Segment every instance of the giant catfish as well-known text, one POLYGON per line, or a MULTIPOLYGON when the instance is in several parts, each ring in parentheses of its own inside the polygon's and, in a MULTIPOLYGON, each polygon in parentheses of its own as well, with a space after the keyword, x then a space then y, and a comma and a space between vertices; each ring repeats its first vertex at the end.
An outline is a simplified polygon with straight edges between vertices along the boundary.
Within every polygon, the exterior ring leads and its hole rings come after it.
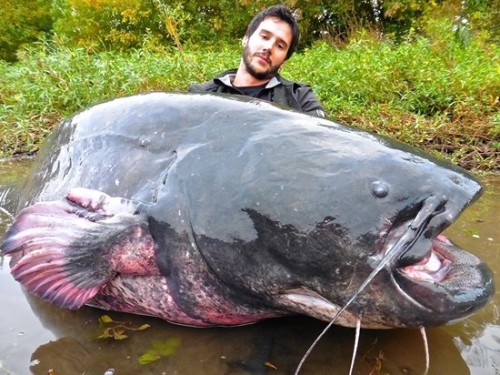
POLYGON ((11 256, 11 273, 30 293, 64 308, 77 309, 85 304, 105 309, 155 316, 177 324, 202 327, 247 324, 266 318, 302 313, 328 322, 345 306, 336 323, 352 327, 361 317, 363 327, 376 328, 435 326, 463 319, 484 306, 495 290, 490 269, 476 257, 458 247, 441 234, 481 192, 481 185, 465 171, 395 141, 325 119, 285 110, 254 99, 198 94, 152 93, 116 99, 84 110, 59 125, 47 141, 22 189, 3 202, 16 216, 1 245, 3 253, 11 256), (378 268, 368 286, 362 283, 378 268))

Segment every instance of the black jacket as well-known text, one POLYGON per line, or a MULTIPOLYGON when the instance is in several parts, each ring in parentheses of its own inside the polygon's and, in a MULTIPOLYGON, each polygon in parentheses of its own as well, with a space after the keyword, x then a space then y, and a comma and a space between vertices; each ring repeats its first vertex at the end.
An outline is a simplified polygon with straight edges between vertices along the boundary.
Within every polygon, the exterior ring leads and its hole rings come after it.
MULTIPOLYGON (((304 84, 288 81, 278 74, 270 80, 267 85, 253 95, 254 97, 290 107, 314 115, 321 117, 325 117, 324 109, 314 94, 310 86, 304 84)), ((193 85, 187 90, 190 92, 213 92, 245 95, 244 92, 233 86, 231 82, 237 70, 229 70, 209 81, 193 85)))

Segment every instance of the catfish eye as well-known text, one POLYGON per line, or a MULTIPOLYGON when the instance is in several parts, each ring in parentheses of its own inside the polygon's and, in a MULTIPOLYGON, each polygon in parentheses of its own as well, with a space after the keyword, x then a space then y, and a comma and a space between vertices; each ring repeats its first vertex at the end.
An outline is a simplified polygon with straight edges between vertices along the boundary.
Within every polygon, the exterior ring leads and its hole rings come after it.
POLYGON ((371 190, 373 195, 378 198, 383 198, 387 196, 389 192, 389 185, 386 183, 382 181, 375 181, 371 183, 371 190))

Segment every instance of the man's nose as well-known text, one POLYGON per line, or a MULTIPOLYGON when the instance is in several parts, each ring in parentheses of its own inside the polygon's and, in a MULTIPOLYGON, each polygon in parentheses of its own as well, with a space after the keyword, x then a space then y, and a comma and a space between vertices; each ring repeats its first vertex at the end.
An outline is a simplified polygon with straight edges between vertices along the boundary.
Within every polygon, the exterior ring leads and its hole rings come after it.
POLYGON ((272 40, 268 40, 264 42, 263 46, 263 50, 270 53, 272 50, 274 42, 272 40))

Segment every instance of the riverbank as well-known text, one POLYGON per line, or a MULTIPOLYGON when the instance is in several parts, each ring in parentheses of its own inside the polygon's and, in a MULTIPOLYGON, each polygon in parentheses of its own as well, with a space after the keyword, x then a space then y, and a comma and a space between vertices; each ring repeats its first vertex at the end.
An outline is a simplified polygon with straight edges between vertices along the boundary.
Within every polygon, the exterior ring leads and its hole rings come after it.
MULTIPOLYGON (((376 41, 362 36, 340 49, 321 43, 294 55, 281 72, 286 78, 310 84, 323 104, 330 118, 389 136, 448 159, 468 169, 480 172, 498 172, 500 163, 500 117, 498 113, 500 82, 497 66, 499 53, 498 46, 485 45, 473 40, 466 45, 453 38, 442 37, 438 40, 420 38, 398 44, 376 41)), ((240 55, 240 45, 201 49, 191 48, 182 51, 158 48, 152 48, 121 52, 94 52, 84 49, 53 48, 47 45, 25 50, 16 64, 0 63, 0 158, 35 153, 43 140, 56 124, 73 113, 98 102, 121 96, 150 91, 185 91, 190 84, 208 79, 229 68, 237 66, 240 55)))

